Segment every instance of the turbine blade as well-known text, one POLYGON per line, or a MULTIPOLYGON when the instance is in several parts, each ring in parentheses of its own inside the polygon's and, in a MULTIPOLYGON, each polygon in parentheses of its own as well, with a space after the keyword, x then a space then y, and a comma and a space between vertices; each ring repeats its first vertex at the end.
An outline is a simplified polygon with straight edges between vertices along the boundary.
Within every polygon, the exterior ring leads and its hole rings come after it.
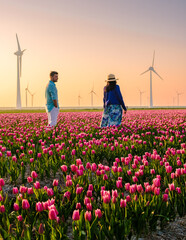
POLYGON ((149 69, 144 72, 139 75, 142 75, 147 72, 150 71, 149 69))
POLYGON ((21 51, 21 50, 18 38, 17 33, 16 35, 18 47, 18 50, 21 51))
POLYGON ((32 95, 29 89, 26 90, 28 91, 30 95, 32 95))
POLYGON ((164 79, 153 69, 152 71, 158 76, 160 76, 158 77, 162 80, 164 79))
POLYGON ((152 68, 154 65, 154 61, 155 55, 155 51, 154 51, 152 64, 152 68))

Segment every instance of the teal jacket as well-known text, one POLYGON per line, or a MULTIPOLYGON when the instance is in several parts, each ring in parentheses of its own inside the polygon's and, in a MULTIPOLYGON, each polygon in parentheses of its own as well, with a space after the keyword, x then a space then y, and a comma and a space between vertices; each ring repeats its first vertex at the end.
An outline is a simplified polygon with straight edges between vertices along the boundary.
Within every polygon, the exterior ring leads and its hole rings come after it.
POLYGON ((53 100, 57 100, 57 104, 59 109, 58 98, 58 94, 56 86, 54 82, 50 80, 46 87, 45 94, 46 102, 46 106, 49 113, 53 108, 54 106, 55 108, 53 100))

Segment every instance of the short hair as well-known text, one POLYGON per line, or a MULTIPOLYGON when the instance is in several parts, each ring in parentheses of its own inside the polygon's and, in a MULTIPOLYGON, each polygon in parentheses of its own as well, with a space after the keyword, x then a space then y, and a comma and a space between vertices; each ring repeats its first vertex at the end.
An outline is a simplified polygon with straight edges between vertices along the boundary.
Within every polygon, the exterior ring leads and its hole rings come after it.
POLYGON ((51 71, 50 74, 51 78, 52 77, 56 74, 57 74, 59 73, 55 71, 51 71))

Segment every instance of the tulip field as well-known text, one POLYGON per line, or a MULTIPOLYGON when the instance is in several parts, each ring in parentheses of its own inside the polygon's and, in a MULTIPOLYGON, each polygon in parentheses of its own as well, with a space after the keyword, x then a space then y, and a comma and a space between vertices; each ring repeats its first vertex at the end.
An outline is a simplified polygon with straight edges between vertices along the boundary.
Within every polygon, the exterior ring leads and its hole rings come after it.
POLYGON ((124 115, 121 126, 115 127, 100 128, 102 112, 60 112, 57 125, 54 129, 47 128, 47 113, 6 113, 0 114, 0 239, 73 239, 77 240, 82 239, 94 240, 132 239, 142 237, 158 228, 162 228, 179 216, 183 217, 186 213, 186 110, 131 110, 124 115))

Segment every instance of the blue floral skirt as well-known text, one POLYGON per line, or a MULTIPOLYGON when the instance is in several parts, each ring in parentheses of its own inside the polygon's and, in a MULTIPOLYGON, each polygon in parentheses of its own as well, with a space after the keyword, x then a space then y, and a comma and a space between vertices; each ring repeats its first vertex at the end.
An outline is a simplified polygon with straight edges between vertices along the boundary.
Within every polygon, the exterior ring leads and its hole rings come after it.
POLYGON ((122 109, 121 105, 110 105, 106 106, 103 113, 102 120, 100 126, 100 127, 115 126, 113 125, 118 126, 121 124, 122 118, 122 109))

